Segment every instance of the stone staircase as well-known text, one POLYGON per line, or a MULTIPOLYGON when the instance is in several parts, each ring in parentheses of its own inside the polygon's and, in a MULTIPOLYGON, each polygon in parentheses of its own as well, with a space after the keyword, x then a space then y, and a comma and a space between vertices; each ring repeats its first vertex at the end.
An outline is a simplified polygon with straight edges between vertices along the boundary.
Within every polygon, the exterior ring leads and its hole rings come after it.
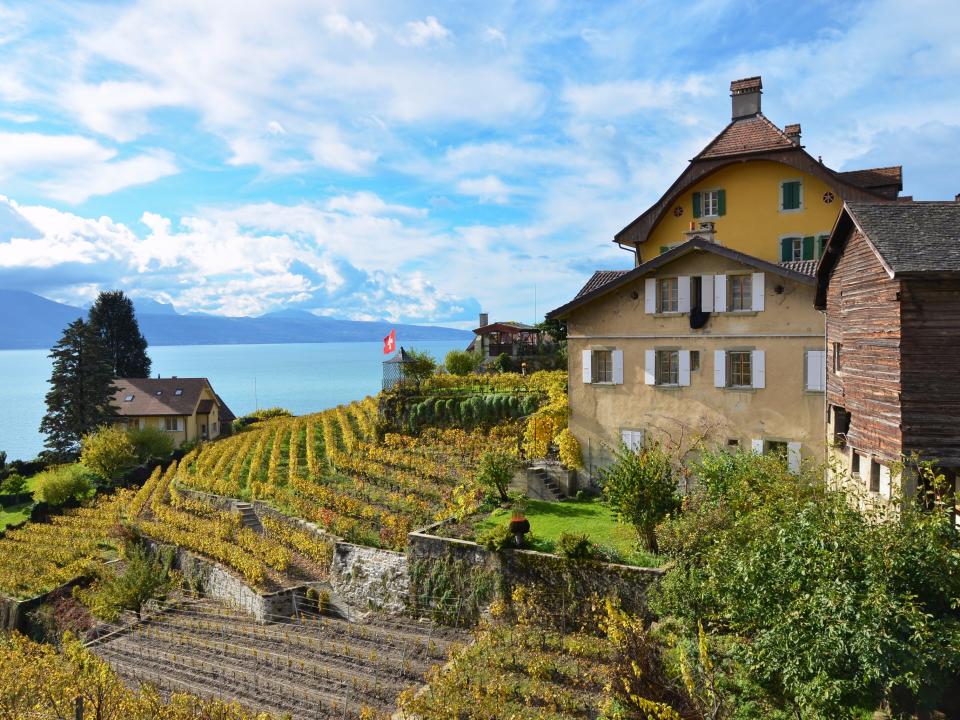
POLYGON ((241 518, 241 525, 252 530, 258 534, 264 534, 264 529, 260 520, 253 507, 250 503, 237 501, 234 504, 234 510, 240 514, 241 518))
POLYGON ((549 495, 551 500, 558 501, 566 499, 566 496, 558 485, 551 477, 547 471, 540 467, 534 466, 527 471, 543 486, 545 494, 549 495))

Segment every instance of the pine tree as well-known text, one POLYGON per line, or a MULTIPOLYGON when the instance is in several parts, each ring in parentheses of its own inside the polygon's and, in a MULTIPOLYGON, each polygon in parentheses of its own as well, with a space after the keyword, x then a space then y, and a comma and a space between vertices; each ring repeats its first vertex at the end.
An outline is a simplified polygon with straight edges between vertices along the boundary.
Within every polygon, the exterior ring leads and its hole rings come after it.
POLYGON ((79 452, 81 437, 107 422, 116 413, 111 403, 116 390, 108 354, 99 336, 88 323, 79 318, 69 325, 49 355, 53 361, 50 389, 46 396, 47 413, 41 421, 40 432, 46 435, 45 445, 62 456, 79 452))
POLYGON ((121 291, 100 292, 89 312, 89 323, 100 337, 107 350, 114 376, 120 378, 149 378, 152 362, 146 352, 147 342, 141 332, 136 318, 132 301, 121 291))

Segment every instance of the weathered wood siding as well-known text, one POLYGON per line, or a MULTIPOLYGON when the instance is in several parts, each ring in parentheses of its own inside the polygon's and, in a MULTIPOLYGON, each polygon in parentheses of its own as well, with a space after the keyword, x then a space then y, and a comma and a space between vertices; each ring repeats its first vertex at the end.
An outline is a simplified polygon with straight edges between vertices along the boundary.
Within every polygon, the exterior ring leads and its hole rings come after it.
POLYGON ((901 291, 901 310, 903 327, 902 360, 902 420, 904 453, 915 451, 928 459, 934 459, 948 467, 960 467, 960 280, 904 280, 901 291))
POLYGON ((830 277, 826 301, 827 363, 827 406, 841 406, 851 413, 848 443, 862 452, 891 461, 899 459, 902 453, 900 392, 901 388, 901 353, 899 282, 891 279, 862 234, 854 228, 830 277), (834 372, 832 355, 834 342, 842 343, 840 374, 834 372))

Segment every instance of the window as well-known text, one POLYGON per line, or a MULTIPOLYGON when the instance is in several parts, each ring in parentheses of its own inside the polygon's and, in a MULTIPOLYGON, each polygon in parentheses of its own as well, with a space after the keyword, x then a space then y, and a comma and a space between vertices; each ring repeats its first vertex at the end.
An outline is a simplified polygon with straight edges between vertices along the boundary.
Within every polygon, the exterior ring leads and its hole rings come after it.
POLYGON ((835 341, 832 345, 833 372, 838 374, 841 370, 841 358, 842 344, 835 341))
POLYGON ((183 389, 181 388, 177 388, 174 393, 176 397, 177 396, 182 396, 183 392, 183 389))
POLYGON ((725 190, 719 189, 692 193, 693 217, 698 218, 703 216, 712 217, 717 217, 725 215, 726 207, 725 190))
POLYGON ((124 402, 131 402, 135 399, 133 394, 129 394, 124 397, 124 402))
POLYGON ((173 432, 182 430, 181 419, 176 417, 167 417, 163 419, 164 424, 163 426, 165 430, 169 432, 173 432))
POLYGON ((792 181, 786 181, 781 183, 781 205, 780 209, 783 211, 800 210, 802 206, 802 182, 797 179, 792 181))
POLYGON ((869 484, 868 488, 870 492, 878 493, 880 490, 880 475, 881 465, 875 460, 871 460, 870 469, 869 484))
POLYGON ((850 450, 851 454, 851 474, 855 476, 859 476, 860 470, 860 466, 861 456, 855 449, 851 448, 850 450))
POLYGON ((700 351, 690 351, 690 367, 691 371, 700 371, 700 351))
POLYGON ((751 351, 733 351, 727 353, 729 386, 732 387, 752 387, 752 374, 751 351))
POLYGON ((740 444, 739 439, 735 438, 729 438, 726 443, 728 447, 734 448, 738 448, 740 444))
POLYGON ((613 383, 613 368, 612 351, 608 350, 594 350, 592 353, 592 383, 613 383))
POLYGON ((656 356, 656 385, 679 385, 679 350, 658 350, 656 356))
POLYGON ((155 396, 161 396, 163 392, 162 390, 157 390, 155 394, 157 395, 155 396))
POLYGON ((826 245, 827 241, 829 238, 829 234, 821 234, 816 237, 816 253, 814 259, 819 260, 822 256, 824 252, 826 245))
POLYGON ((628 449, 635 452, 643 448, 643 430, 631 430, 625 429, 621 431, 621 440, 628 449))
POLYGON ((748 311, 752 309, 752 296, 751 275, 728 275, 727 280, 729 291, 729 300, 728 302, 730 311, 748 311))
POLYGON ((703 216, 719 216, 719 191, 707 191, 702 193, 703 207, 703 216))
POLYGON ((657 312, 679 312, 679 278, 662 278, 657 280, 657 312))
POLYGON ((844 446, 846 442, 846 438, 851 422, 851 414, 842 407, 837 406, 833 406, 833 432, 834 442, 839 446, 844 446))
POLYGON ((787 457, 788 449, 788 443, 785 441, 766 440, 764 443, 763 453, 767 455, 773 455, 781 457, 785 459, 787 457))

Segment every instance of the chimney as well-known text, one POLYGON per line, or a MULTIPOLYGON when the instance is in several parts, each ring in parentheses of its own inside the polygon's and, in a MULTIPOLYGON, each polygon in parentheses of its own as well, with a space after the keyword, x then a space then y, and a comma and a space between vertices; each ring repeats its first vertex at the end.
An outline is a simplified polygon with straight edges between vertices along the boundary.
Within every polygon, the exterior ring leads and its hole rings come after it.
POLYGON ((479 327, 483 327, 489 324, 489 317, 488 313, 479 313, 479 327))
POLYGON ((955 202, 956 202, 960 203, 960 194, 959 192, 956 196, 955 194, 955 202))
POLYGON ((762 84, 760 76, 732 81, 730 86, 732 101, 732 120, 754 116, 761 112, 761 104, 762 84))
POLYGON ((800 146, 801 129, 801 125, 799 123, 787 125, 784 130, 786 135, 795 146, 800 146))

